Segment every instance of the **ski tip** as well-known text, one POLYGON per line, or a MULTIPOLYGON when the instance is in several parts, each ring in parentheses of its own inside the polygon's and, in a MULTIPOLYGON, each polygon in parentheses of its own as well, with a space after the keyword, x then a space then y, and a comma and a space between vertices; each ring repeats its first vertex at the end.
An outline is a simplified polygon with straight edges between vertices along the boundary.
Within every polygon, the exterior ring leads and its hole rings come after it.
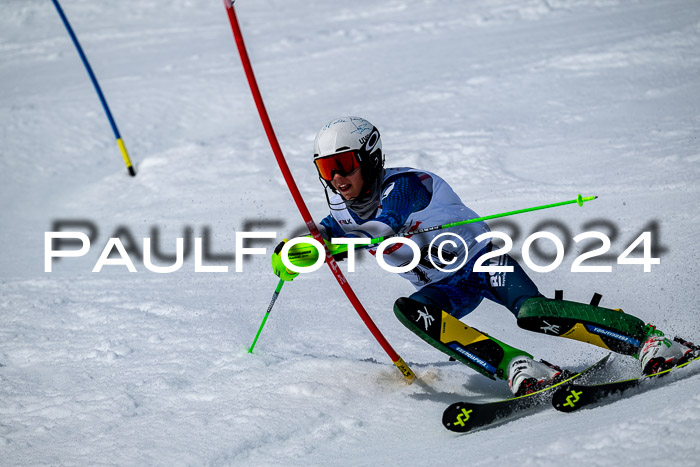
POLYGON ((580 386, 573 384, 568 384, 563 386, 554 393, 552 400, 552 405, 557 411, 564 412, 571 412, 579 409, 580 407, 578 404, 583 393, 580 386))
POLYGON ((452 404, 444 411, 442 421, 443 426, 449 430, 458 433, 466 433, 472 429, 472 414, 474 411, 474 407, 471 407, 468 403, 462 402, 457 402, 452 404))

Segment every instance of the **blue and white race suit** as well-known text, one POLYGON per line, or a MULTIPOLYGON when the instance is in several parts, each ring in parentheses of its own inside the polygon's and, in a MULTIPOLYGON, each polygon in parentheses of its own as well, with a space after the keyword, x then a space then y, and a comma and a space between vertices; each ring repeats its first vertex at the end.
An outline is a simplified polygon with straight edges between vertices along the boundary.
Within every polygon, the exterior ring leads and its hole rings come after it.
MULTIPOLYGON (((477 243, 477 236, 490 231, 484 221, 453 227, 447 230, 438 230, 407 236, 418 245, 422 256, 417 267, 400 275, 412 283, 418 290, 410 298, 441 308, 458 317, 468 315, 485 297, 507 306, 515 315, 524 300, 540 293, 515 260, 506 254, 491 260, 493 264, 514 266, 514 273, 478 273, 471 271, 482 252, 491 251, 490 238, 477 243), (430 244, 437 237, 446 233, 453 243, 443 245, 441 256, 448 264, 441 263, 437 248, 443 239, 438 239, 431 249, 430 244), (463 262, 466 249, 466 265, 454 272, 446 271, 463 262)), ((327 239, 335 237, 377 238, 480 217, 465 205, 446 181, 431 172, 409 168, 391 168, 385 170, 379 206, 376 212, 367 219, 362 219, 350 209, 334 210, 321 221, 321 233, 327 239)), ((415 255, 409 246, 398 243, 384 250, 384 259, 388 265, 398 267, 408 265, 415 255)), ((342 198, 337 194, 330 200, 332 205, 342 205, 342 198)), ((372 254, 376 254, 377 244, 368 248, 372 254)))

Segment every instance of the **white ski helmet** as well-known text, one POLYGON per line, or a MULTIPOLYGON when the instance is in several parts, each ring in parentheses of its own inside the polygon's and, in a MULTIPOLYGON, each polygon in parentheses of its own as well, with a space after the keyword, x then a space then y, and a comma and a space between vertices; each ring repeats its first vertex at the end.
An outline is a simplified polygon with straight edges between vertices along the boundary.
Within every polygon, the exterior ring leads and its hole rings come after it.
MULTIPOLYGON (((314 144, 314 161, 321 158, 348 151, 353 151, 358 161, 366 190, 355 200, 344 202, 347 206, 363 216, 374 210, 378 204, 379 187, 383 178, 384 159, 380 134, 376 127, 366 120, 359 117, 348 116, 332 120, 318 131, 314 144)), ((336 191, 329 182, 318 175, 325 188, 336 191)))

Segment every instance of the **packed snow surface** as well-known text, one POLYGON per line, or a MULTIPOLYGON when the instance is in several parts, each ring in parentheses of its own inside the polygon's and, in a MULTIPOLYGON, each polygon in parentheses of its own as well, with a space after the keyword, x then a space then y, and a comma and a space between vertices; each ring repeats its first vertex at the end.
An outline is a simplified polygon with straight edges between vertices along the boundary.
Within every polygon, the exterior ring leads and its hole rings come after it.
MULTIPOLYGON (((547 408, 489 430, 458 436, 443 429, 439 419, 448 402, 508 397, 506 383, 486 379, 428 346, 400 324, 391 311, 395 298, 412 293, 410 283, 384 272, 368 254, 347 278, 382 332, 421 380, 408 386, 356 314, 326 267, 285 284, 252 355, 247 352, 278 282, 269 267, 269 250, 282 238, 301 233, 303 225, 269 147, 245 79, 222 2, 186 0, 65 1, 61 2, 97 75, 139 175, 129 178, 107 119, 75 49, 52 4, 45 0, 4 0, 0 22, 0 194, 2 198, 0 276, 0 463, 4 465, 601 465, 694 465, 700 456, 700 370, 689 368, 684 376, 634 396, 568 415, 547 408), (91 234, 91 249, 83 257, 54 259, 45 273, 45 231, 77 230, 91 234), (137 272, 110 263, 92 272, 110 236, 122 239, 137 272), (145 268, 143 239, 150 238, 156 266, 173 265, 176 239, 184 238, 188 253, 179 271, 161 274, 145 268), (245 241, 247 247, 267 248, 267 254, 236 260, 241 232, 275 232, 277 240, 245 241), (195 272, 194 238, 206 243, 205 266, 228 267, 228 272, 195 272)), ((567 299, 587 302, 595 291, 603 294, 602 306, 624 309, 669 333, 700 342, 698 273, 700 210, 700 2, 684 0, 579 0, 375 1, 239 0, 236 7, 252 61, 278 138, 303 195, 316 220, 327 214, 326 201, 310 161, 315 131, 335 116, 361 115, 380 128, 388 166, 414 166, 441 174, 472 209, 483 215, 592 195, 600 196, 595 202, 520 215, 491 225, 513 236, 516 257, 527 235, 543 229, 556 234, 568 248, 563 263, 549 274, 527 270, 546 295, 563 288, 567 299), (572 237, 589 230, 603 231, 612 241, 606 256, 583 265, 611 265, 612 272, 576 273, 570 267, 580 253, 601 246, 598 240, 576 245, 572 237), (644 231, 650 231, 660 263, 644 273, 642 265, 616 264, 616 258, 644 231)), ((548 361, 579 370, 606 354, 601 348, 520 330, 508 310, 486 301, 464 322, 548 361)), ((637 361, 621 356, 608 365, 607 379, 635 375, 637 361)))

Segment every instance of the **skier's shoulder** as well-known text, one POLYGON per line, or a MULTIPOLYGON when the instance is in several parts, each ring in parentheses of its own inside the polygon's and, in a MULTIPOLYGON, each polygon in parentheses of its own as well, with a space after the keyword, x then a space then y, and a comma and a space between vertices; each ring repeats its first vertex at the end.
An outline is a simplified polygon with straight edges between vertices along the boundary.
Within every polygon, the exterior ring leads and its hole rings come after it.
POLYGON ((398 167, 394 168, 389 168, 385 169, 384 178, 382 182, 382 189, 393 183, 396 187, 404 187, 408 189, 414 189, 422 185, 423 180, 430 177, 430 173, 421 170, 408 167, 398 167))
POLYGON ((429 180, 442 180, 442 178, 433 172, 427 170, 409 167, 394 167, 384 169, 384 183, 395 179, 398 177, 405 177, 408 179, 417 179, 422 182, 429 180))
POLYGON ((411 193, 420 192, 425 190, 431 194, 434 187, 434 182, 437 180, 443 181, 440 177, 433 173, 425 170, 408 167, 385 168, 384 178, 382 185, 382 190, 383 196, 387 194, 386 191, 390 188, 398 193, 411 193))

